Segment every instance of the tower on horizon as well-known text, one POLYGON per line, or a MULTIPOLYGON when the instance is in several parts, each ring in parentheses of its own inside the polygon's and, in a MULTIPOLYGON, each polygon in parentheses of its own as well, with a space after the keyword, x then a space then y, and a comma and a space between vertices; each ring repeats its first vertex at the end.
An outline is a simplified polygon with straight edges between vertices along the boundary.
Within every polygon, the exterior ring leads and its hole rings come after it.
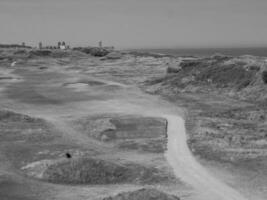
POLYGON ((42 42, 39 42, 38 47, 39 45, 39 49, 42 49, 42 42))
POLYGON ((102 41, 99 41, 99 48, 102 48, 102 41))

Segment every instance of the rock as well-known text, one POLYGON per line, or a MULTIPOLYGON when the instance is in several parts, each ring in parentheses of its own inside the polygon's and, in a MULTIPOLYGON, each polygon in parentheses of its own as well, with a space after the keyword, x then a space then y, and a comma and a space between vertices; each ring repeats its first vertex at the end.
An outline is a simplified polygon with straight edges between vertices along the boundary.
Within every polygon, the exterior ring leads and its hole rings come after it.
POLYGON ((179 200, 181 199, 173 195, 170 195, 168 194, 155 189, 148 189, 144 188, 142 189, 131 192, 127 192, 121 193, 113 197, 109 197, 102 199, 105 200, 179 200))
POLYGON ((18 63, 15 61, 13 62, 12 62, 10 66, 13 67, 18 63))

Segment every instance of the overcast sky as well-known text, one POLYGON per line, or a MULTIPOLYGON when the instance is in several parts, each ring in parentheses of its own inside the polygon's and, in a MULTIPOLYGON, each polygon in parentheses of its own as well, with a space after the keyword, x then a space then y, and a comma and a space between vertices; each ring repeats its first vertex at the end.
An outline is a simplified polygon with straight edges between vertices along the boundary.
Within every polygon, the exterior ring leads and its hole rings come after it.
POLYGON ((45 44, 51 44, 60 40, 64 40, 72 45, 94 45, 101 39, 105 45, 112 45, 122 48, 139 48, 194 47, 259 46, 267 45, 267 0, 0 0, 0 43, 20 43, 24 41, 29 44, 36 45, 40 40, 45 44))

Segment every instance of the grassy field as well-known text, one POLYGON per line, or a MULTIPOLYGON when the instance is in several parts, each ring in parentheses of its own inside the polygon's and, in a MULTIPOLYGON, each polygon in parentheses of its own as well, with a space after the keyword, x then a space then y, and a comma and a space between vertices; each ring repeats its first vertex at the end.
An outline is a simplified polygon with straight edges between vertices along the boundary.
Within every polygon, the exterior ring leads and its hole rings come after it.
POLYGON ((96 57, 77 51, 59 51, 41 52, 2 50, 0 56, 0 199, 9 200, 44 199, 66 200, 135 199, 150 198, 171 200, 180 198, 186 200, 199 200, 199 193, 176 177, 165 157, 167 137, 167 120, 157 116, 163 113, 173 113, 185 116, 189 147, 198 161, 216 177, 241 192, 249 199, 264 200, 267 196, 267 163, 266 86, 263 76, 265 69, 264 58, 215 56, 208 58, 179 58, 136 53, 120 53, 120 58, 96 57))

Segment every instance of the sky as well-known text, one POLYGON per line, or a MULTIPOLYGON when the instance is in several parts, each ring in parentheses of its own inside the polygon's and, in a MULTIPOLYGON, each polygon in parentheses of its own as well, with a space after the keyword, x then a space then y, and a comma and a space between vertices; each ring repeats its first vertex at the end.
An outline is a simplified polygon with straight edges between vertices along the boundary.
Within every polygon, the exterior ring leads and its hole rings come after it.
POLYGON ((49 45, 57 43, 57 41, 65 41, 72 46, 84 46, 97 45, 100 40, 107 46, 114 46, 118 48, 192 48, 215 47, 234 47, 267 46, 267 0, 0 0, 0 43, 24 43, 37 46, 38 42, 42 41, 44 45, 49 45))

